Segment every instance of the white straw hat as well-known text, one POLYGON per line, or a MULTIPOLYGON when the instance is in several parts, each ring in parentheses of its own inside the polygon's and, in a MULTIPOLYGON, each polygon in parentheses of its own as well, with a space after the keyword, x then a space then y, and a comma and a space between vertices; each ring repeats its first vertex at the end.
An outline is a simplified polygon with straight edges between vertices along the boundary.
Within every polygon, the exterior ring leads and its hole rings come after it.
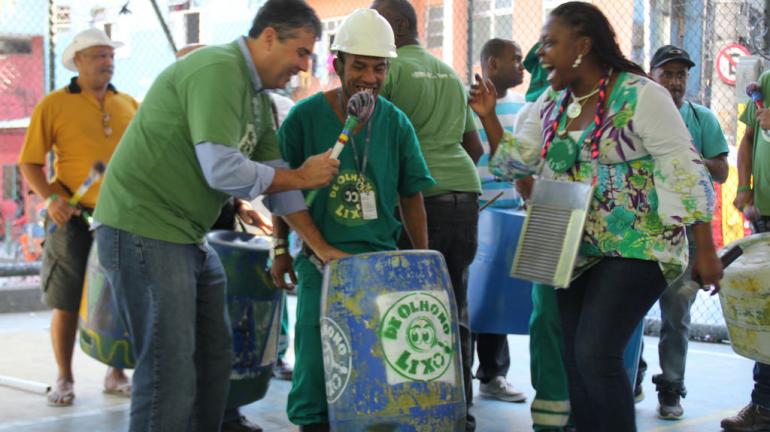
POLYGON ((74 59, 76 53, 85 49, 95 46, 109 46, 113 48, 118 48, 124 45, 122 42, 112 41, 109 37, 102 29, 92 28, 83 31, 75 35, 70 45, 65 48, 62 58, 63 65, 68 69, 72 71, 77 71, 74 59))

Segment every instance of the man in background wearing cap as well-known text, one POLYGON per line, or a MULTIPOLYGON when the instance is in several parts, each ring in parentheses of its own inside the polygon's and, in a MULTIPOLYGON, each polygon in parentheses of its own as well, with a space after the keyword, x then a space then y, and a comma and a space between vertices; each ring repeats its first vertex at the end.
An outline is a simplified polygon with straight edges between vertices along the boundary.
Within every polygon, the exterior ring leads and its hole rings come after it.
MULTIPOLYGON (((428 245, 425 211, 421 191, 434 184, 421 153, 415 132, 407 117, 389 102, 378 95, 387 73, 389 60, 396 56, 393 32, 384 18, 371 9, 358 9, 346 18, 338 29, 332 50, 338 52, 333 64, 341 82, 341 87, 317 94, 298 103, 286 119, 279 132, 282 154, 291 166, 297 166, 311 154, 325 151, 333 145, 344 124, 350 97, 360 91, 370 92, 376 96, 375 110, 368 122, 351 131, 350 140, 340 155, 340 174, 331 187, 322 189, 308 210, 313 220, 308 222, 318 229, 325 240, 340 252, 335 256, 324 256, 314 249, 297 224, 296 214, 284 218, 304 241, 303 251, 294 262, 298 281, 297 320, 295 328, 295 364, 292 387, 288 399, 288 417, 304 431, 329 431, 319 319, 322 281, 321 264, 339 256, 397 249, 401 226, 394 213, 397 203, 401 206, 403 223, 416 248, 425 249, 428 245)), ((285 287, 284 277, 288 273, 293 275, 286 246, 276 249, 272 273, 277 285, 285 287)), ((281 220, 274 220, 276 241, 286 244, 287 231, 281 220)))
MULTIPOLYGON (((71 206, 66 202, 84 181, 96 161, 107 163, 138 107, 138 103, 131 96, 118 92, 110 82, 114 71, 114 49, 124 44, 110 40, 102 30, 90 29, 77 34, 64 52, 62 60, 65 68, 79 73, 66 87, 58 90, 45 97, 34 110, 19 159, 21 173, 34 192, 46 200, 47 226, 54 222, 58 228, 51 233, 47 227, 41 276, 44 302, 53 309, 51 325, 51 335, 54 354, 58 368, 57 382, 47 396, 48 404, 54 406, 69 406, 74 400, 72 360, 77 330, 78 314, 89 252, 93 239, 87 219, 93 212, 99 191, 99 182, 91 187, 77 206, 71 206), (54 179, 49 183, 44 169, 47 153, 52 150, 55 154, 54 179)), ((104 392, 128 396, 132 387, 121 369, 109 368, 104 381, 104 392)))
POLYGON ((225 272, 217 254, 204 238, 229 196, 251 200, 264 193, 269 208, 279 215, 305 206, 297 189, 315 188, 327 184, 336 173, 338 162, 330 159, 328 154, 311 156, 296 170, 283 169, 266 88, 283 88, 294 74, 309 67, 310 56, 322 29, 316 13, 302 0, 267 0, 257 14, 247 35, 229 43, 197 49, 164 69, 156 79, 116 151, 103 183, 95 215, 99 260, 114 291, 121 318, 126 323, 136 360, 130 418, 131 431, 220 430, 232 368, 232 338, 225 305, 225 272))
MULTIPOLYGON (((690 263, 684 273, 665 290, 659 300, 661 312, 661 324, 659 346, 659 360, 662 372, 652 378, 658 392, 658 416, 663 419, 677 420, 684 414, 679 399, 686 396, 684 379, 690 321, 690 309, 698 291, 687 287, 695 283, 691 279, 692 266, 696 252, 691 228, 687 227, 690 263)), ((671 45, 667 45, 658 49, 652 58, 650 72, 653 79, 669 91, 692 137, 692 142, 700 154, 713 180, 721 184, 726 180, 728 173, 727 155, 729 150, 726 139, 715 114, 706 107, 684 100, 689 71, 695 64, 683 49, 671 45)), ((637 401, 641 394, 641 382, 637 382, 637 401)))
MULTIPOLYGON (((406 0, 376 0, 371 6, 388 20, 395 34, 398 56, 391 67, 381 94, 407 114, 415 128, 424 155, 432 176, 438 184, 425 191, 425 206, 428 220, 429 248, 442 253, 447 265, 458 310, 461 341, 463 375, 468 408, 472 405, 473 393, 471 372, 473 353, 467 306, 467 289, 468 269, 476 254, 479 204, 478 197, 482 190, 475 164, 484 153, 463 84, 450 66, 446 65, 419 45, 416 14, 413 6, 406 0)), ((467 431, 475 430, 475 418, 468 412, 466 426, 467 431)))

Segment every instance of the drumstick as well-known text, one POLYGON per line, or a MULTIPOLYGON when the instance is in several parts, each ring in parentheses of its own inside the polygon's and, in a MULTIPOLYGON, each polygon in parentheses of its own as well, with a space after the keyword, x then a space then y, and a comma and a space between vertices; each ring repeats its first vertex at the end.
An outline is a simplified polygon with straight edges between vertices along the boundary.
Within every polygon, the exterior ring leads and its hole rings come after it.
POLYGON ((504 192, 502 191, 500 192, 487 202, 479 209, 479 213, 488 207, 504 194, 504 192))
MULTIPOLYGON (((68 198, 67 204, 73 207, 76 206, 82 198, 93 185, 96 182, 101 178, 106 168, 105 164, 100 161, 96 161, 93 165, 88 175, 84 181, 75 192, 72 197, 68 198)), ((51 234, 57 229, 57 225, 53 222, 49 228, 48 233, 51 234)))
POLYGON ((19 378, 8 376, 0 375, 0 386, 3 386, 23 391, 39 394, 46 394, 50 391, 51 387, 46 384, 19 378))
MULTIPOLYGON (((347 106, 347 111, 348 115, 342 130, 334 146, 330 157, 336 160, 347 142, 352 132, 359 123, 364 123, 369 120, 374 111, 376 98, 370 92, 361 91, 354 94, 349 100, 347 106)), ((308 193, 305 202, 308 207, 311 205, 318 193, 319 189, 315 189, 308 193)))

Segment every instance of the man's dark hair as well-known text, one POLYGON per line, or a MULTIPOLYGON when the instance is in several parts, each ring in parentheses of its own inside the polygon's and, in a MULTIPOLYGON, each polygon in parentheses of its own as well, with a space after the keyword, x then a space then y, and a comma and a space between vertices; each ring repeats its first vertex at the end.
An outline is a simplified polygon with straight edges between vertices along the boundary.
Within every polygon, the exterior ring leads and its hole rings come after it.
POLYGON ((486 64, 490 57, 500 58, 503 54, 506 47, 513 46, 513 41, 498 38, 494 38, 487 41, 483 46, 481 50, 480 57, 481 66, 482 65, 486 64))
POLYGON ((417 18, 415 10, 411 3, 406 0, 376 0, 375 3, 381 4, 391 11, 400 15, 408 23, 408 30, 411 35, 417 35, 417 18))
POLYGON ((279 40, 282 42, 296 36, 296 30, 302 28, 306 28, 314 32, 317 40, 321 37, 322 30, 321 23, 315 11, 303 0, 268 0, 260 9, 255 17, 251 28, 248 34, 249 38, 257 38, 268 27, 272 27, 277 31, 279 40))
POLYGON ((579 36, 588 36, 592 41, 592 48, 591 53, 596 56, 599 63, 618 72, 623 71, 643 76, 647 76, 643 68, 625 57, 617 44, 615 32, 605 15, 594 5, 580 1, 573 1, 562 4, 551 11, 550 15, 562 19, 566 25, 573 28, 579 36))

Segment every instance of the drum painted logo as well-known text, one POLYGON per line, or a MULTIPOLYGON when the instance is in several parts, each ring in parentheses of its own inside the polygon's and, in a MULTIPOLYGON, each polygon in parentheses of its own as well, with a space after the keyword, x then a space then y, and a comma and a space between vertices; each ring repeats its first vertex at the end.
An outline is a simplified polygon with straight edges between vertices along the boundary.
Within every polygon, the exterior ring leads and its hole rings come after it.
POLYGON ((351 345, 347 337, 336 322, 326 317, 320 317, 320 324, 324 370, 325 376, 327 403, 334 403, 344 392, 348 384, 352 369, 351 345))
POLYGON ((388 382, 454 380, 453 374, 446 375, 453 365, 453 340, 451 315, 449 311, 449 302, 446 293, 420 291, 409 293, 396 293, 380 296, 377 301, 382 317, 379 334, 389 372, 395 372, 396 376, 389 373, 388 382))

